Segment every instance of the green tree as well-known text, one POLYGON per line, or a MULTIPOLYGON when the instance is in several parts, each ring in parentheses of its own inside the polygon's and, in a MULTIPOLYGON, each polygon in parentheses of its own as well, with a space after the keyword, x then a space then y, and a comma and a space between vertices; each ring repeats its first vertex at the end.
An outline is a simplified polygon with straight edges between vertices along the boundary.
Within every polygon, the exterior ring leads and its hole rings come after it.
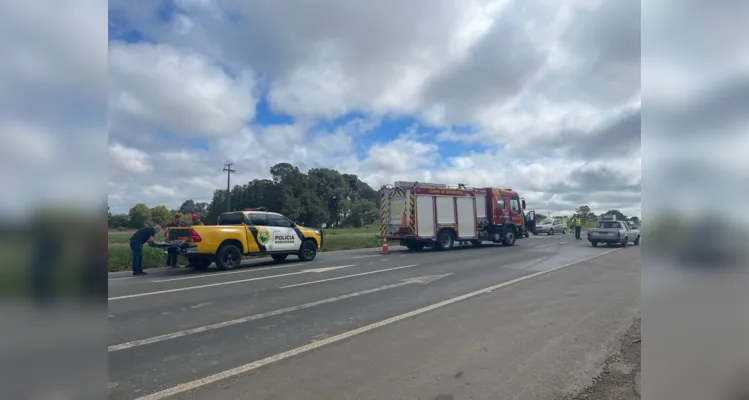
POLYGON ((154 207, 150 209, 151 219, 153 223, 158 224, 164 226, 172 221, 173 217, 167 207, 163 205, 159 205, 154 207))
POLYGON ((183 214, 191 214, 195 212, 196 206, 195 202, 191 199, 184 201, 180 207, 179 208, 179 212, 183 214))
POLYGON ((109 213, 108 220, 108 229, 119 229, 128 228, 130 221, 130 217, 126 214, 114 214, 109 213))
POLYGON ((130 228, 139 229, 152 224, 151 212, 147 205, 142 203, 138 203, 130 209, 128 214, 130 223, 129 224, 130 228))
POLYGON ((610 210, 605 213, 604 215, 611 215, 615 216, 616 220, 625 221, 629 220, 628 219, 628 217, 619 211, 614 209, 615 210, 610 210))

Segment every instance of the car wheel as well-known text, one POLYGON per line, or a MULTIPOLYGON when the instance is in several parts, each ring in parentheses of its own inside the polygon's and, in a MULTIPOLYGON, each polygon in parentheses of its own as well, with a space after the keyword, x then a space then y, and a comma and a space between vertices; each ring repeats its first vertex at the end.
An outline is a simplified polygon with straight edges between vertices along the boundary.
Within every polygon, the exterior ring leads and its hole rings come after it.
POLYGON ((547 235, 554 235, 554 230, 552 229, 550 229, 547 235))
POLYGON ((596 241, 591 241, 591 245, 592 247, 596 247, 598 246, 598 242, 596 241))
POLYGON ((634 242, 634 246, 635 244, 636 246, 640 244, 640 237, 639 234, 634 242))
POLYGON ((627 247, 628 245, 628 239, 626 236, 621 244, 621 247, 627 247))
POLYGON ((312 261, 316 256, 317 250, 317 246, 315 242, 307 238, 301 245, 299 251, 298 256, 301 261, 312 261))
POLYGON ((237 268, 240 264, 242 259, 242 254, 238 247, 234 245, 225 245, 220 247, 217 253, 216 258, 216 264, 219 270, 233 270, 237 268))

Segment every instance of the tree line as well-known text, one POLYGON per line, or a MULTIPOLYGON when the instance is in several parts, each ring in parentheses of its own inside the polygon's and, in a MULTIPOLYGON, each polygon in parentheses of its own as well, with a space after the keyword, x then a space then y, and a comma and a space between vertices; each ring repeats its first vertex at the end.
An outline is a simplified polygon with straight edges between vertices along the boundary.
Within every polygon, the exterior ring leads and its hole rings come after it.
MULTIPOLYGON (((242 185, 237 185, 230 191, 230 206, 232 211, 263 207, 269 211, 281 213, 301 225, 313 227, 360 227, 376 223, 379 218, 379 193, 353 174, 343 174, 333 169, 321 168, 310 169, 305 175, 298 168, 288 163, 279 163, 270 168, 270 179, 256 179, 242 185)), ((142 203, 134 205, 127 214, 109 215, 109 229, 135 229, 154 223, 165 225, 172 221, 175 214, 181 214, 183 221, 190 222, 190 214, 198 214, 205 224, 212 225, 216 223, 220 214, 227 211, 227 190, 215 190, 212 199, 209 203, 187 200, 177 209, 169 209, 163 205, 150 207, 142 203)), ((589 221, 597 221, 600 217, 592 212, 589 206, 584 205, 577 208, 570 218, 580 217, 589 221)), ((615 215, 618 220, 627 220, 637 223, 641 221, 636 217, 628 217, 618 210, 610 210, 601 215, 615 215)), ((545 220, 547 215, 537 214, 537 221, 545 220)))
MULTIPOLYGON (((242 185, 237 185, 231 190, 229 202, 232 211, 263 207, 269 211, 281 213, 301 225, 313 227, 359 227, 374 224, 379 218, 379 193, 354 175, 341 173, 335 170, 326 168, 312 168, 305 174, 296 167, 287 163, 279 163, 270 168, 271 179, 256 179, 242 185)), ((141 202, 131 208, 127 214, 109 214, 109 229, 135 229, 152 224, 166 225, 173 220, 175 214, 182 214, 184 221, 189 222, 191 214, 198 214, 206 225, 216 224, 220 214, 227 211, 227 190, 215 190, 211 201, 207 203, 197 203, 192 200, 187 200, 176 210, 171 210, 163 205, 149 207, 141 202)))
MULTIPOLYGON (((615 209, 609 210, 601 214, 600 216, 593 212, 588 205, 584 205, 577 208, 573 214, 568 216, 564 215, 555 215, 553 218, 567 217, 571 219, 579 217, 589 222, 596 222, 604 216, 607 215, 611 215, 615 216, 616 220, 621 220, 629 221, 636 224, 640 224, 641 222, 637 216, 628 217, 620 211, 615 209)), ((546 215, 537 213, 536 218, 539 222, 550 217, 546 215)))

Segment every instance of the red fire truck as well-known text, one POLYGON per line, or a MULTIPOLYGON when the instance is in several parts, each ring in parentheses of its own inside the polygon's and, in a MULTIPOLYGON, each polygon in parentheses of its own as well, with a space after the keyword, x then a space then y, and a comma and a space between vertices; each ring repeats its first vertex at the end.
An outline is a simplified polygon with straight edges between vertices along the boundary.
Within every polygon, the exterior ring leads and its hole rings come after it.
POLYGON ((535 211, 525 212, 525 200, 519 197, 518 193, 510 189, 484 188, 470 188, 463 184, 452 187, 442 184, 411 182, 396 182, 392 185, 386 185, 380 188, 381 203, 380 218, 380 231, 378 237, 399 242, 410 250, 420 250, 425 247, 430 247, 440 250, 447 250, 460 243, 470 243, 477 246, 486 241, 511 246, 515 244, 516 239, 529 237, 529 233, 535 229, 535 211))

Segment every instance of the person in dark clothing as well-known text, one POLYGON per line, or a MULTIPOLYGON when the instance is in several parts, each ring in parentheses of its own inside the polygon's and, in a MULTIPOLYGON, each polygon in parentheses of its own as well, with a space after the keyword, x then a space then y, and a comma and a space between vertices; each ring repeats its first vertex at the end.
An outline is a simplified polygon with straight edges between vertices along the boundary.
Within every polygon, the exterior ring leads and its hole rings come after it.
MULTIPOLYGON (((177 262, 178 256, 177 249, 170 247, 167 251, 167 267, 173 268, 177 268, 177 262)), ((179 227, 184 227, 187 225, 181 221, 181 217, 178 213, 174 217, 174 221, 168 224, 166 228, 179 227)))
POLYGON ((143 271, 142 264, 143 245, 147 243, 151 244, 154 243, 154 236, 161 231, 161 226, 157 225, 142 228, 135 232, 130 239, 130 246, 132 253, 132 267, 134 276, 141 276, 148 275, 143 271))

